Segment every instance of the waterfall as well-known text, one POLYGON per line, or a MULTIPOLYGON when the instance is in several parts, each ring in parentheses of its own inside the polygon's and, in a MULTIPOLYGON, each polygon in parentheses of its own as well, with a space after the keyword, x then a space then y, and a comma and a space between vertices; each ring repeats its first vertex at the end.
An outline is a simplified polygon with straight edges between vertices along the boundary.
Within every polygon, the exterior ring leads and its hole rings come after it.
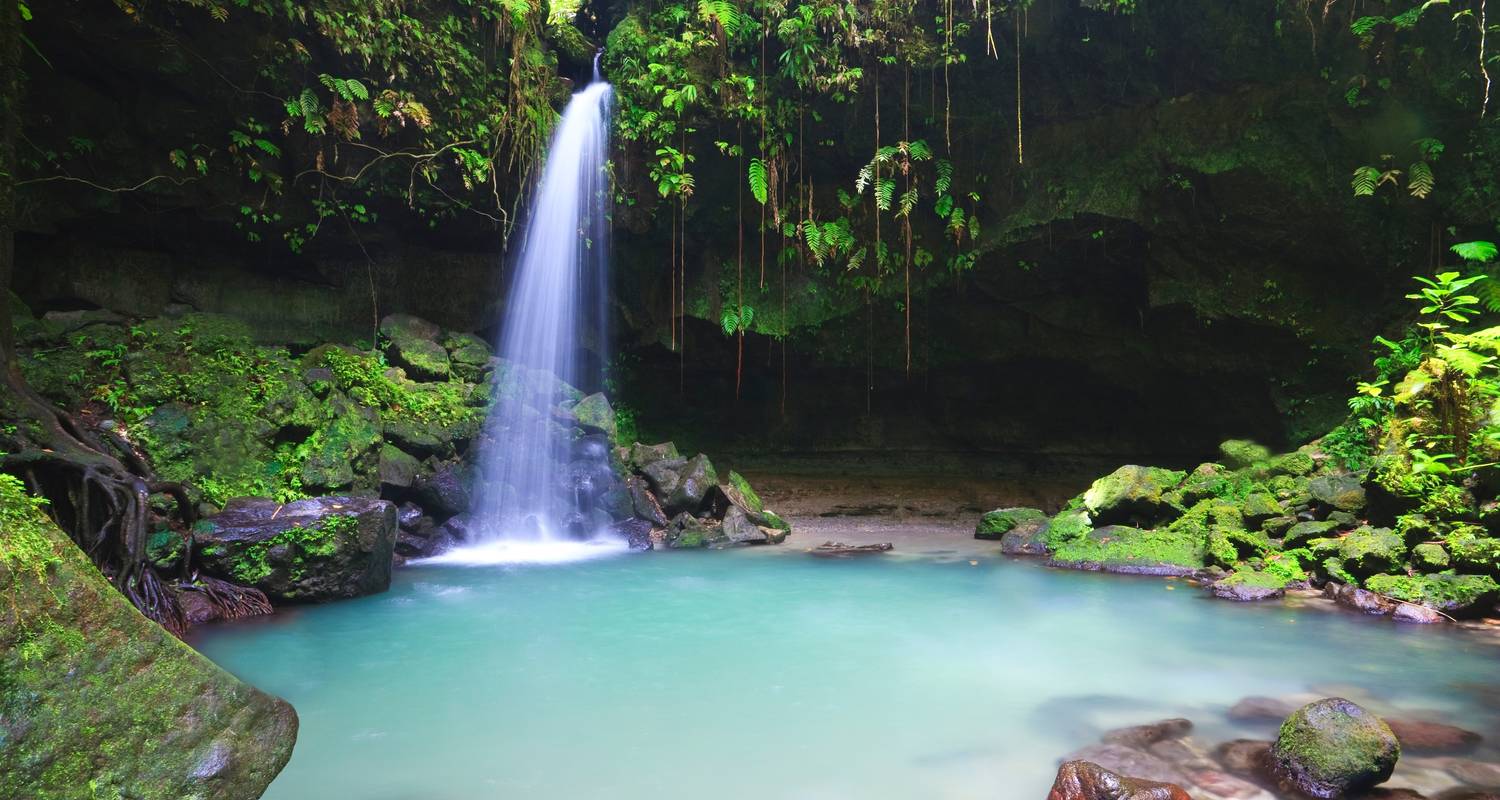
POLYGON ((606 300, 609 182, 607 171, 608 129, 612 87, 601 79, 596 56, 593 81, 572 96, 553 135, 539 183, 534 189, 503 309, 497 351, 503 360, 494 386, 498 396, 489 420, 479 463, 484 477, 479 488, 480 537, 493 541, 585 539, 602 533, 596 518, 589 515, 592 498, 582 496, 607 477, 596 475, 601 463, 607 473, 608 441, 572 441, 571 426, 556 419, 555 408, 579 398, 574 386, 598 387, 608 342, 606 300))

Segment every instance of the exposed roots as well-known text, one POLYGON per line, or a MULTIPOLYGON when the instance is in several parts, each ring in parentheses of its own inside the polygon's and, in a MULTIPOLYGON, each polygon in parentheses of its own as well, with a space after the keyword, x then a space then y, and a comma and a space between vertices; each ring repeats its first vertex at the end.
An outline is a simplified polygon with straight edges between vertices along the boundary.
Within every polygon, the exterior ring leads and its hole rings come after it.
POLYGON ((223 619, 229 620, 271 614, 273 610, 271 604, 265 594, 257 589, 242 586, 208 576, 195 575, 191 582, 185 582, 179 587, 181 591, 194 591, 202 593, 220 612, 223 619))

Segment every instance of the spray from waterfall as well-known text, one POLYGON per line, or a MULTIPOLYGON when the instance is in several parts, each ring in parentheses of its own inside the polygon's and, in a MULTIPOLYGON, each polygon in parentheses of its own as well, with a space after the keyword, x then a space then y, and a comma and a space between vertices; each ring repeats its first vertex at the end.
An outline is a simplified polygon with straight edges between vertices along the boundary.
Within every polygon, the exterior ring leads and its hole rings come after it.
POLYGON ((609 481, 607 440, 573 440, 570 423, 559 419, 559 410, 580 397, 572 387, 598 387, 607 350, 606 283, 609 187, 607 168, 608 129, 612 87, 601 79, 596 56, 593 81, 571 98, 553 135, 539 183, 534 190, 505 301, 497 350, 503 360, 495 387, 499 397, 492 412, 480 461, 483 473, 479 501, 481 537, 495 541, 589 539, 601 533, 597 514, 591 514, 598 493, 609 481))

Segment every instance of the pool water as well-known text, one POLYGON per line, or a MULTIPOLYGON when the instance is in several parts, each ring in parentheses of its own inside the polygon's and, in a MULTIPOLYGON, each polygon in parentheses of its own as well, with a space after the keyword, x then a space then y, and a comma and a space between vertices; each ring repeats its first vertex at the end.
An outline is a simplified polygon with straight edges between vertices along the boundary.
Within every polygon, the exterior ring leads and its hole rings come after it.
POLYGON ((284 612, 269 620, 211 628, 193 642, 225 668, 296 705, 302 725, 294 756, 265 796, 274 800, 343 797, 365 800, 471 800, 475 798, 758 798, 878 800, 882 798, 1042 798, 1061 758, 1110 727, 1181 715, 1196 720, 1200 742, 1271 733, 1231 726, 1223 710, 1246 695, 1361 694, 1479 727, 1490 723, 1463 685, 1492 681, 1499 651, 1486 640, 1459 631, 1414 627, 1284 604, 1240 605, 1209 599, 1185 583, 1057 571, 1001 558, 903 557, 822 561, 788 547, 747 551, 626 554, 568 562, 417 565, 398 571, 390 592, 369 598, 284 612))

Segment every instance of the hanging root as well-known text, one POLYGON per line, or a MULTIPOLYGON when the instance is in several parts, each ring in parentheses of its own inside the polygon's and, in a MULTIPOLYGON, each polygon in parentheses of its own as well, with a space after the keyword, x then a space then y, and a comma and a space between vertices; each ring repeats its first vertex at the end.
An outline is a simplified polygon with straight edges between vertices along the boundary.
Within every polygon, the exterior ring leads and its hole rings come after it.
POLYGON ((194 591, 202 593, 221 614, 222 618, 228 620, 272 614, 273 610, 271 604, 265 594, 257 589, 242 586, 208 576, 195 574, 192 582, 185 582, 179 587, 181 591, 194 591))

